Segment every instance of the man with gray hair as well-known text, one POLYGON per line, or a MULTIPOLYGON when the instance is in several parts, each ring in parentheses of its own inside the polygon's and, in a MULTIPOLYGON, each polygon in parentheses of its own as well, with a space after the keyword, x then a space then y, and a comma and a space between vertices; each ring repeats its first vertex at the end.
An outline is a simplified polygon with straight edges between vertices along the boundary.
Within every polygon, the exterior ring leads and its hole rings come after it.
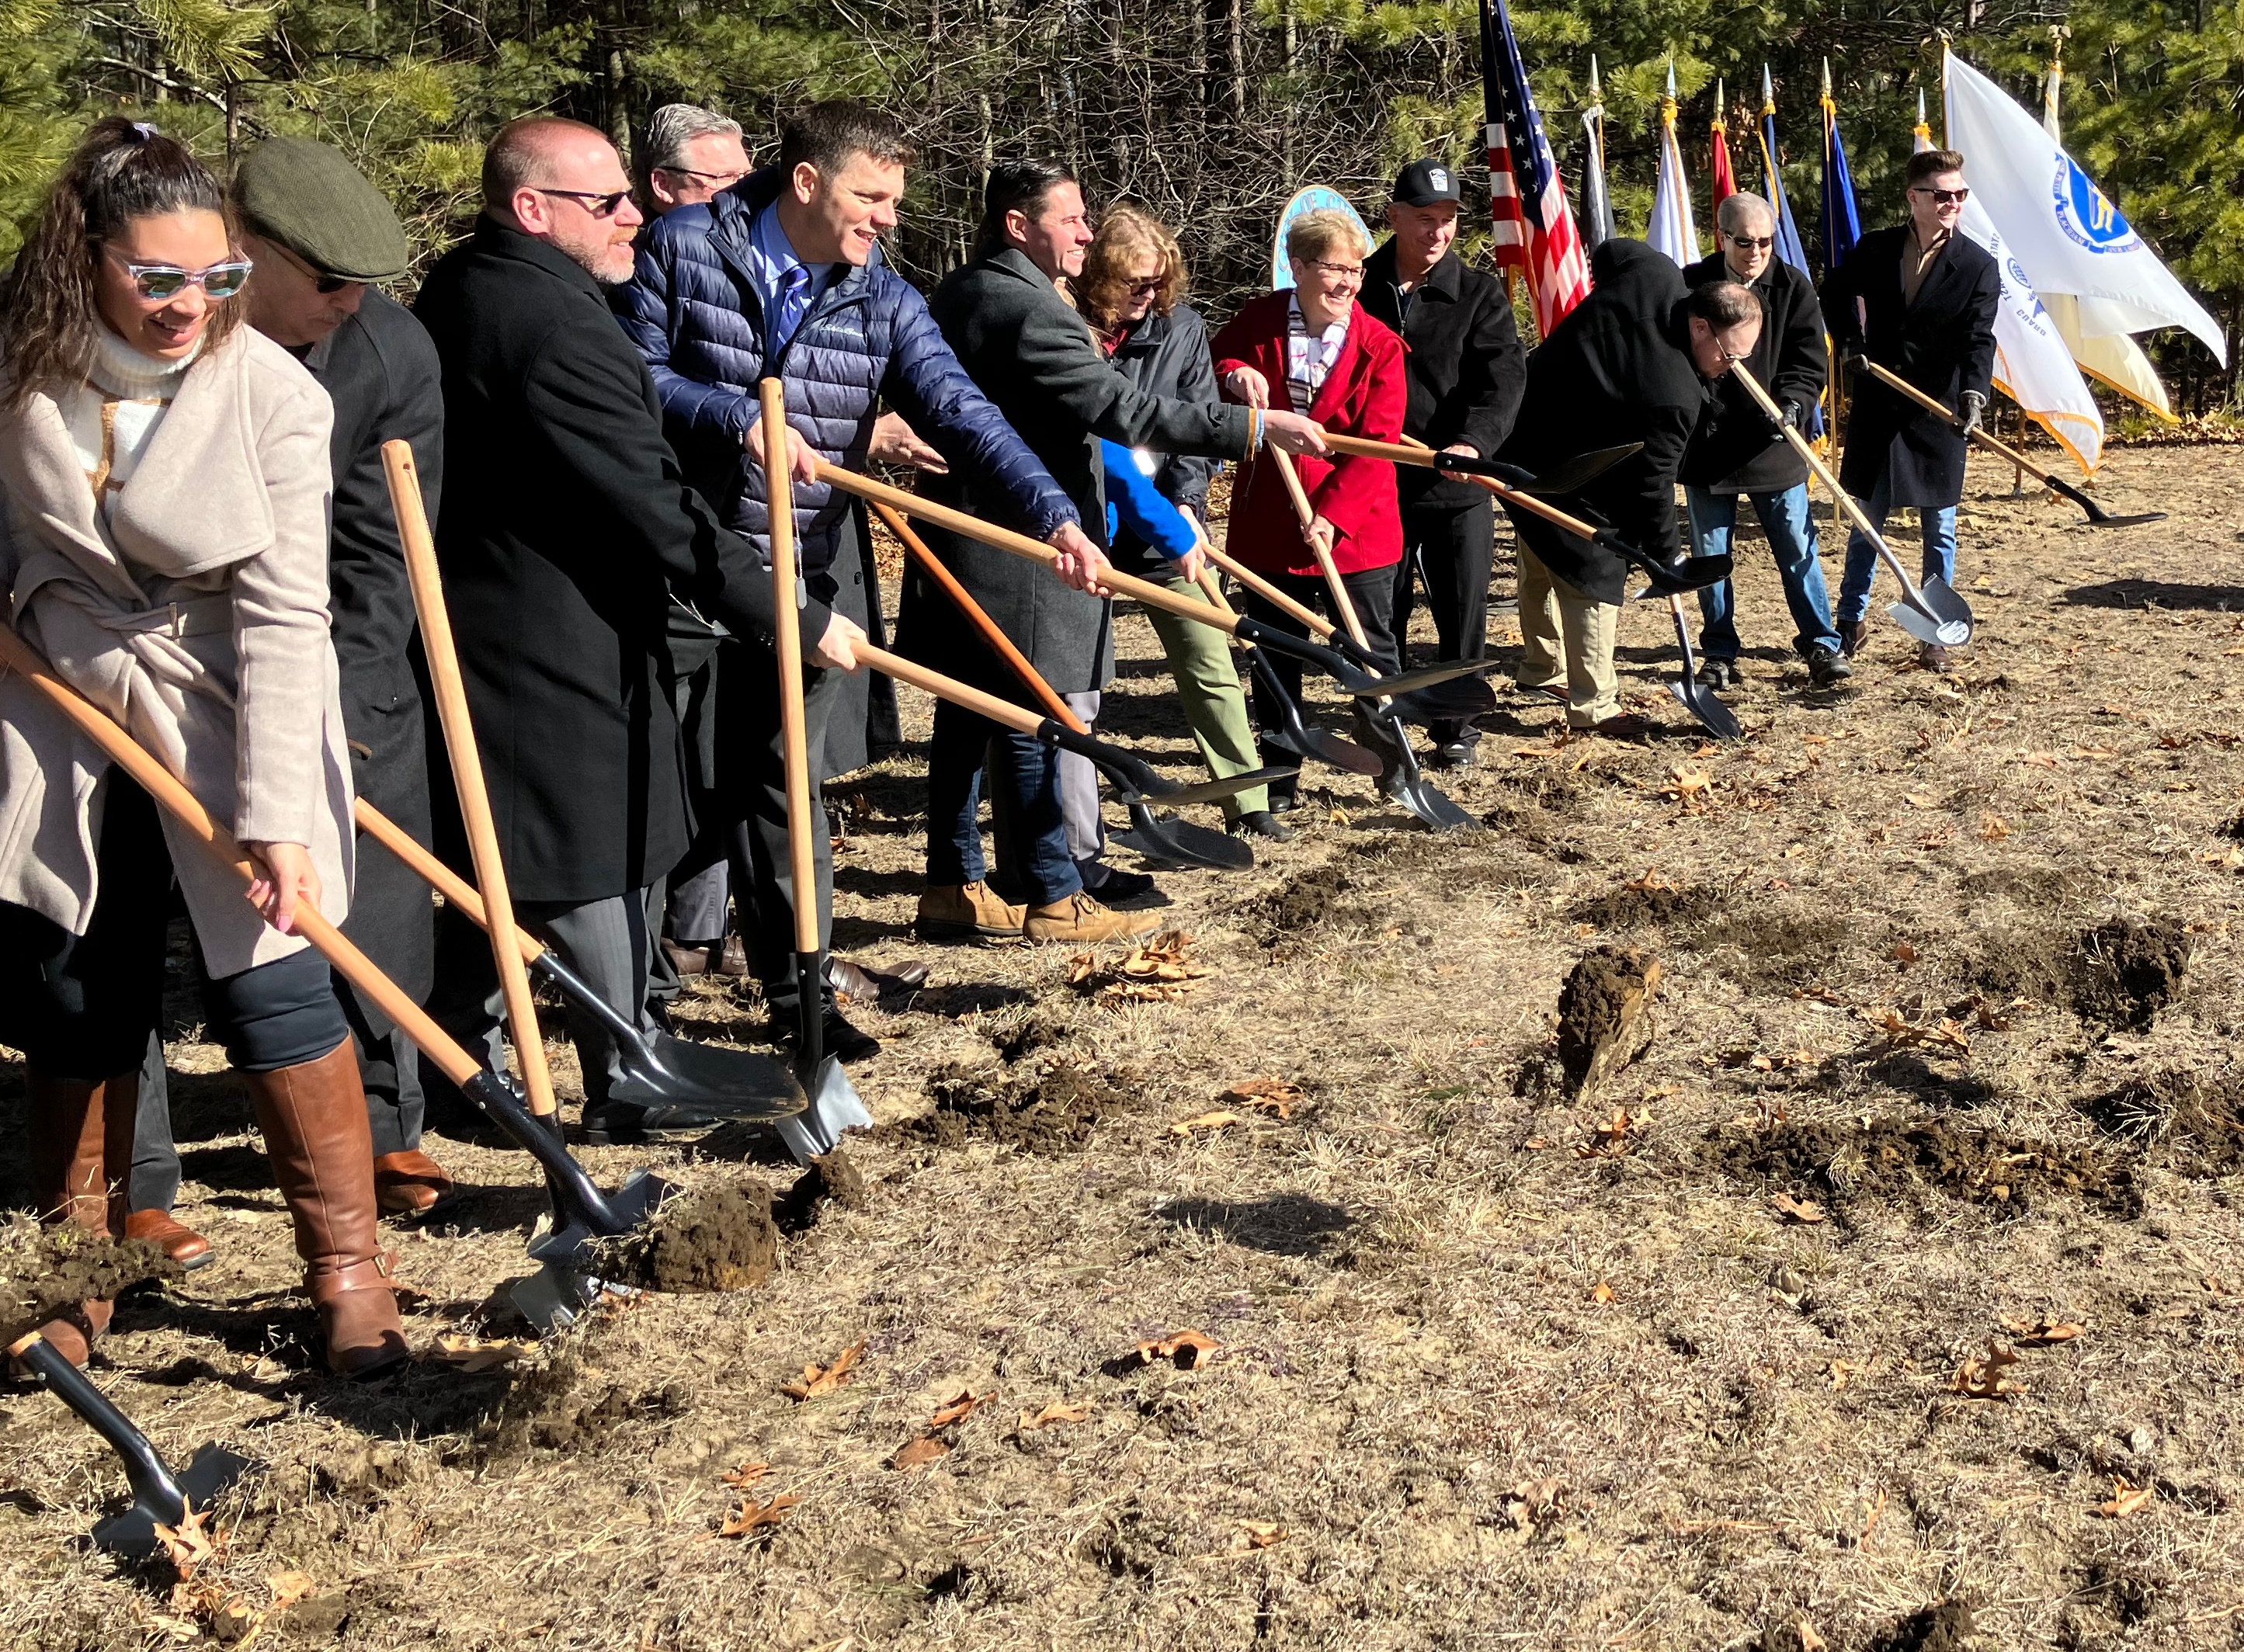
POLYGON ((652 215, 658 218, 678 207, 704 203, 746 176, 751 168, 740 124, 706 108, 683 103, 663 105, 652 116, 639 152, 643 195, 652 215))
MULTIPOLYGON (((1850 676, 1832 617, 1808 494, 1806 465, 1739 382, 1726 376, 1682 462, 1693 556, 1730 555, 1739 494, 1749 498, 1766 532, 1795 628, 1795 648, 1807 664, 1812 686, 1824 688, 1850 676)), ((1783 412, 1785 423, 1804 432, 1828 378, 1824 323, 1813 286, 1806 273, 1774 256, 1775 219, 1768 202, 1754 193, 1733 193, 1718 208, 1718 252, 1685 270, 1688 286, 1729 280, 1750 289, 1761 300, 1765 324, 1746 365, 1783 412)), ((1726 579, 1699 592, 1703 619, 1701 682, 1717 689, 1735 683, 1741 644, 1735 623, 1734 583, 1726 579)))

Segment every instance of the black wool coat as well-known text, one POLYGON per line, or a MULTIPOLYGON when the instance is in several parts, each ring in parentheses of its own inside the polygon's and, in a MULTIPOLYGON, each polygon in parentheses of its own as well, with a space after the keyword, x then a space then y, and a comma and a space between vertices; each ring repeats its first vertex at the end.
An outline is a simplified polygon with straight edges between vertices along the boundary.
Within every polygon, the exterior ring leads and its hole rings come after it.
MULTIPOLYGON (((1166 399, 1138 390, 1109 361, 1082 319, 1024 253, 1008 248, 952 271, 930 299, 929 310, 965 370, 1068 495, 1093 542, 1105 541, 1101 438, 1158 453, 1244 457, 1251 423, 1246 408, 1166 399)), ((1055 690, 1063 693, 1102 690, 1112 677, 1110 603, 1066 588, 1044 567, 929 527, 923 534, 928 543, 1055 690)), ((908 567, 900 611, 898 651, 1023 705, 1035 703, 938 588, 908 567)), ((923 479, 929 496, 1002 525, 1016 527, 1009 501, 984 496, 956 467, 949 476, 923 479)))
MULTIPOLYGON (((1680 470, 1680 480, 1724 496, 1781 492, 1806 482, 1808 465, 1764 415, 1743 384, 1726 375, 1715 387, 1713 408, 1694 435, 1680 470)), ((1828 377, 1824 320, 1810 278, 1780 258, 1774 257, 1750 288, 1761 301, 1764 323, 1759 341, 1744 365, 1781 407, 1788 403, 1801 410, 1796 427, 1806 435, 1808 412, 1817 402, 1828 377)), ((1688 287, 1734 279, 1720 251, 1683 272, 1688 287)))
MULTIPOLYGON (((1925 275, 1914 304, 1905 303, 1900 274, 1910 233, 1905 224, 1866 233, 1845 264, 1827 280, 1822 306, 1841 354, 1862 353, 1959 414, 1964 392, 1991 395, 1996 348, 1994 329, 2000 293, 1999 271, 1991 255, 1961 233, 1952 235, 1925 275)), ((1956 505, 1962 497, 1969 442, 1945 419, 1930 414, 1864 372, 1853 374, 1849 420, 1842 431, 1842 485, 1858 497, 1869 497, 1882 479, 1890 479, 1893 505, 1937 508, 1956 505)))
MULTIPOLYGON (((443 362, 447 479, 436 537, 448 603, 512 892, 524 900, 581 903, 639 890, 666 873, 686 850, 687 821, 666 623, 671 591, 737 635, 771 637, 775 610, 771 577, 748 543, 721 526, 709 505, 686 485, 662 432, 661 412, 647 364, 615 322, 598 284, 548 244, 487 218, 431 271, 415 307, 443 362)), ((821 636, 830 611, 814 600, 797 611, 806 648, 821 636)))
MULTIPOLYGON (((1526 391, 1512 435, 1497 456, 1531 471, 1544 471, 1585 450, 1641 442, 1641 451, 1609 469, 1578 492, 1551 502, 1615 531, 1629 545, 1654 556, 1672 556, 1679 546, 1674 488, 1686 448, 1711 404, 1710 388, 1690 356, 1682 272, 1672 260, 1639 239, 1614 239, 1601 245, 1592 258, 1593 290, 1530 356, 1526 391)), ((1618 552, 1584 541, 1527 511, 1506 506, 1521 539, 1558 578, 1603 603, 1618 603, 1626 597, 1627 563, 1618 552)))
MULTIPOLYGON (((416 617, 381 453, 383 442, 400 438, 411 444, 424 502, 433 523, 442 506, 443 417, 440 362, 427 333, 405 308, 370 287, 355 314, 301 355, 307 368, 328 393, 335 410, 330 454, 334 475, 329 567, 331 625, 355 792, 426 847, 433 842, 416 617)), ((420 1000, 433 985, 434 962, 430 893, 425 882, 375 840, 360 834, 348 934, 409 995, 420 1000)))
MULTIPOLYGON (((1360 300, 1368 312, 1401 336, 1405 345, 1408 400, 1403 428, 1408 435, 1437 449, 1468 442, 1482 457, 1492 456, 1511 435, 1527 384, 1527 359, 1503 282, 1463 263, 1453 251, 1445 254, 1410 294, 1405 315, 1404 295, 1397 285, 1394 242, 1390 238, 1369 258, 1360 300)), ((1488 495, 1475 484, 1449 481, 1433 470, 1408 466, 1396 468, 1401 506, 1464 510, 1479 505, 1488 495)))
MULTIPOLYGON (((1147 394, 1195 402, 1213 402, 1220 399, 1205 320, 1193 307, 1179 303, 1166 315, 1149 313, 1108 359, 1134 388, 1147 394)), ((1206 493, 1220 463, 1200 455, 1160 455, 1154 483, 1164 496, 1180 507, 1187 507, 1205 525, 1206 493)), ((1166 577, 1174 570, 1169 560, 1136 537, 1123 526, 1108 550, 1118 569, 1145 577, 1166 577)))

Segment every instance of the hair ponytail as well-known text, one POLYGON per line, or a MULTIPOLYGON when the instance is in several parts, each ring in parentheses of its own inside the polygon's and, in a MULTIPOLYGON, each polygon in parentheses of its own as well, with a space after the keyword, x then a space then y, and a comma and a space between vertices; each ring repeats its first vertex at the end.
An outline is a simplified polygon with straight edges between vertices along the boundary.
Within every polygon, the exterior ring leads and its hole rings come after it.
MULTIPOLYGON (((105 325, 97 309, 94 262, 102 242, 122 233, 139 218, 189 210, 209 210, 226 218, 230 242, 235 230, 224 191, 212 173, 184 145, 148 124, 111 116, 95 123, 56 179, 36 226, 19 255, 0 324, 0 354, 4 354, 5 381, 0 388, 0 407, 12 412, 35 390, 64 388, 83 383, 91 365, 97 329, 105 325)), ((243 317, 240 302, 213 305, 205 331, 206 348, 221 343, 243 317)))

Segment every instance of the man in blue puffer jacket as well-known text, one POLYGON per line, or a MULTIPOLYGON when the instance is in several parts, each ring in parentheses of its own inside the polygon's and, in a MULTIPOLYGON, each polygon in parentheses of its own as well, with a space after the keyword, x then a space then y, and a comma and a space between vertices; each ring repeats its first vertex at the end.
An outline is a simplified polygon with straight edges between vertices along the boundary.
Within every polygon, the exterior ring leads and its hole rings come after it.
MULTIPOLYGON (((712 199, 666 215, 639 245, 635 277, 613 300, 625 329, 647 360, 666 412, 666 428, 692 482, 718 503, 728 524, 769 556, 757 384, 769 372, 784 380, 789 412, 796 545, 808 592, 848 613, 849 584, 862 578, 852 499, 813 480, 812 455, 854 469, 865 463, 879 402, 885 399, 951 468, 975 480, 979 495, 1008 502, 1019 527, 1060 551, 1059 577, 1078 590, 1094 583, 1105 562, 1062 489, 961 368, 916 291, 879 257, 878 235, 894 226, 911 151, 898 123, 861 102, 838 99, 807 108, 785 126, 778 161, 712 199)), ((783 758, 779 740, 776 665, 767 651, 754 644, 747 669, 721 674, 720 761, 745 779, 731 807, 747 823, 757 915, 746 939, 779 1034, 795 1024, 783 758)), ((947 893, 979 934, 1019 935, 1024 914, 974 883, 947 893)), ((842 674, 805 667, 806 720, 812 767, 816 773, 842 674)), ((821 946, 830 933, 831 864, 822 799, 812 794, 821 946)), ((842 1021, 828 995, 827 1049, 863 1055, 872 1042, 842 1021)))

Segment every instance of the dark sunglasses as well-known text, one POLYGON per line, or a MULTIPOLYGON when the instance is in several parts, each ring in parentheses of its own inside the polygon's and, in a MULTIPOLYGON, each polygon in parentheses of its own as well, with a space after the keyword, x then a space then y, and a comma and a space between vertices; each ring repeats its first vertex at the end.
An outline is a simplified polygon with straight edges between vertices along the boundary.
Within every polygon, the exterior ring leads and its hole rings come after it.
POLYGON ((221 301, 237 295, 246 285, 254 265, 248 260, 230 260, 191 272, 175 265, 138 263, 108 252, 134 281, 138 297, 149 301, 166 301, 176 297, 190 285, 199 286, 210 300, 221 301))
POLYGON ((277 241, 267 237, 267 242, 280 256, 313 280, 316 293, 323 296, 331 295, 349 287, 364 284, 349 279, 324 273, 277 241))
POLYGON ((1950 191, 1919 185, 1913 188, 1910 192, 1930 194, 1938 205, 1962 205, 1968 199, 1970 192, 1969 185, 1950 191))
POLYGON ((1728 238, 1734 246, 1742 249, 1761 250, 1772 247, 1774 244, 1773 237, 1762 237, 1757 238, 1732 234, 1728 238))
POLYGON ((531 185, 534 192, 574 199, 584 205, 591 216, 603 219, 613 216, 632 192, 628 189, 610 192, 596 192, 558 189, 531 185))

